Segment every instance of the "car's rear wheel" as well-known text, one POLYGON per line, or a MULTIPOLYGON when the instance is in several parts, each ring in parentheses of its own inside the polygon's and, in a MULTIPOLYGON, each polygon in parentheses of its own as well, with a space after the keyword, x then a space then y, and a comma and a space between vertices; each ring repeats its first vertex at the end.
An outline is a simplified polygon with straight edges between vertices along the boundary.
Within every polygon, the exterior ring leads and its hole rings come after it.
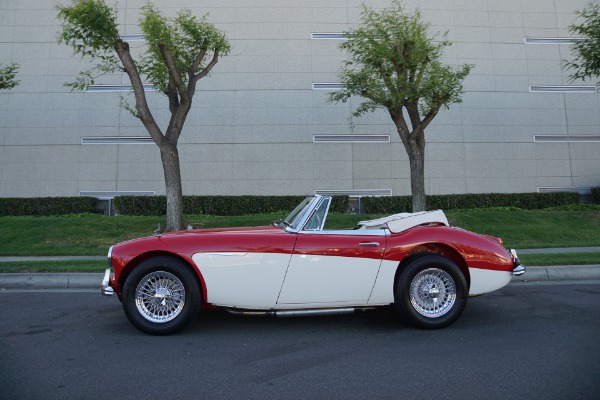
POLYGON ((395 306, 402 319, 411 324, 426 329, 436 329, 446 327, 458 319, 465 307, 468 295, 468 286, 464 275, 455 263, 444 257, 436 255, 423 255, 411 260, 400 273, 395 287, 395 306))
POLYGON ((145 261, 138 265, 126 279, 123 289, 123 305, 126 316, 134 326, 144 332, 155 335, 162 335, 171 334, 181 329, 198 316, 201 304, 201 292, 198 280, 187 264, 179 260, 168 257, 156 257, 145 261))

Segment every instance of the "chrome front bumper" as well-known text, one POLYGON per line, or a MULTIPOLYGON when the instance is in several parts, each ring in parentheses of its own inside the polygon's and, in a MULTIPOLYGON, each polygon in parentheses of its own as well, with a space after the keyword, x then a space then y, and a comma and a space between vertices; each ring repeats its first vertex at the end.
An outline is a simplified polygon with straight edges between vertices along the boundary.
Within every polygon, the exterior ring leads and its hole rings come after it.
POLYGON ((515 276, 519 276, 523 275, 526 271, 526 270, 525 266, 521 264, 516 251, 515 249, 511 249, 510 252, 512 254, 514 262, 514 267, 512 272, 514 277, 515 276))
POLYGON ((114 290, 110 285, 110 283, 112 272, 111 268, 107 268, 109 269, 106 269, 105 274, 102 281, 101 288, 101 294, 106 296, 110 296, 114 295, 114 290))

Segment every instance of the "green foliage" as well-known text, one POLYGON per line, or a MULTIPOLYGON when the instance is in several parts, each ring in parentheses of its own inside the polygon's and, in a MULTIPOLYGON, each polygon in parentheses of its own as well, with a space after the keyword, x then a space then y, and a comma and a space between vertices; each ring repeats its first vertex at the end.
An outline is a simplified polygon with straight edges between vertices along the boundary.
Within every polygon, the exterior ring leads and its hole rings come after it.
MULTIPOLYGON (((184 214, 192 214, 223 215, 232 216, 280 212, 289 213, 307 196, 183 196, 184 214)), ((121 215, 163 215, 166 210, 166 198, 162 196, 120 196, 115 198, 115 207, 121 215)), ((348 196, 335 196, 329 212, 345 213, 348 208, 348 196)))
POLYGON ((148 51, 139 64, 140 72, 146 75, 149 81, 153 83, 162 92, 167 94, 170 88, 175 89, 175 83, 169 73, 161 47, 164 46, 169 52, 174 61, 179 77, 186 86, 189 82, 191 75, 200 73, 207 65, 205 56, 198 59, 198 55, 227 55, 231 47, 224 33, 206 21, 206 17, 197 18, 187 9, 180 11, 174 19, 168 19, 162 16, 152 4, 149 3, 142 7, 143 18, 140 19, 140 26, 145 35, 148 51))
POLYGON ((36 216, 43 216, 90 213, 94 213, 97 199, 90 197, 47 197, 45 198, 0 198, 0 216, 23 216, 27 215, 36 216))
POLYGON ((600 76, 600 4, 594 4, 590 3, 583 9, 576 12, 581 22, 570 25, 569 29, 572 34, 586 39, 572 44, 571 47, 575 57, 573 61, 563 60, 563 66, 565 69, 574 70, 570 76, 571 80, 581 79, 584 80, 600 76))
POLYGON ((0 90, 4 89, 9 90, 13 88, 18 85, 20 81, 16 80, 15 78, 19 68, 19 64, 13 63, 12 64, 6 65, 0 64, 0 90))
POLYGON ((465 64, 457 67, 445 65, 441 62, 444 48, 452 44, 446 38, 447 32, 440 37, 436 34, 430 33, 429 25, 423 21, 420 11, 410 14, 405 13, 399 2, 395 0, 391 7, 378 12, 364 5, 360 26, 354 30, 346 33, 348 39, 339 46, 348 53, 350 58, 341 70, 340 79, 345 86, 343 90, 330 94, 330 102, 347 102, 351 96, 361 96, 367 99, 359 105, 353 116, 358 116, 379 108, 397 111, 406 106, 408 101, 418 106, 422 115, 427 115, 451 104, 461 102, 462 81, 469 73, 473 66, 465 64))
MULTIPOLYGON (((190 74, 197 74, 207 66, 204 56, 212 54, 227 55, 230 50, 230 45, 223 32, 207 22, 205 18, 198 19, 188 10, 181 10, 174 19, 166 19, 150 2, 141 8, 140 27, 145 35, 147 51, 135 64, 141 74, 164 94, 168 93, 169 88, 174 88, 175 77, 170 74, 161 46, 165 48, 174 61, 179 78, 187 85, 190 80, 190 74)), ((65 84, 73 89, 82 90, 91 85, 98 76, 123 70, 115 48, 121 41, 118 29, 116 7, 108 7, 103 0, 74 0, 70 6, 58 5, 58 18, 63 26, 58 37, 58 43, 63 43, 73 48, 76 55, 94 60, 97 64, 87 70, 81 72, 76 82, 65 84)))
POLYGON ((592 200, 595 204, 600 204, 600 187, 591 188, 592 200))
MULTIPOLYGON (((427 197, 427 209, 432 210, 439 209, 446 210, 469 209, 488 209, 501 207, 502 212, 508 209, 541 209, 566 205, 578 205, 580 200, 580 195, 576 193, 555 192, 557 193, 495 193, 473 194, 431 195, 427 197)), ((369 214, 390 214, 404 212, 410 212, 412 208, 411 196, 393 196, 389 197, 366 197, 362 199, 363 212, 369 214)))
POLYGON ((114 50, 116 42, 120 39, 117 26, 117 10, 106 5, 103 0, 75 0, 71 6, 58 5, 58 18, 61 22, 62 29, 58 36, 58 42, 63 43, 73 48, 74 54, 93 59, 99 62, 90 69, 82 71, 76 81, 65 85, 73 90, 83 90, 93 83, 97 76, 115 72, 121 69, 114 50))

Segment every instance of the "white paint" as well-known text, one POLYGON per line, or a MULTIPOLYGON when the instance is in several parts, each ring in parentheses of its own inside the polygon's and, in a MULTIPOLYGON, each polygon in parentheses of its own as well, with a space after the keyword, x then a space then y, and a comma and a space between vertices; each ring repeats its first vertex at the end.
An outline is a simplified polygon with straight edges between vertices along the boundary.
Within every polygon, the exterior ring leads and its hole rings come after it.
POLYGON ((198 253, 193 256, 193 260, 204 278, 207 289, 207 302, 216 305, 246 308, 273 308, 276 303, 290 259, 290 254, 262 253, 198 253))
MULTIPOLYGON (((290 309, 377 305, 390 304, 394 302, 394 276, 399 262, 374 259, 309 255, 296 255, 268 253, 244 253, 224 252, 222 253, 196 253, 193 258, 205 281, 207 289, 207 302, 219 306, 258 309, 290 309)), ((512 277, 512 272, 469 268, 471 279, 470 295, 476 295, 500 289, 509 283, 512 277)))
POLYGON ((397 261, 384 260, 381 265, 372 293, 368 301, 368 305, 387 304, 394 303, 394 278, 399 262, 397 261))
POLYGON ((312 255, 293 255, 285 279, 277 304, 338 303, 349 302, 363 304, 367 304, 370 295, 382 260, 376 259, 312 255))
POLYGON ((475 268, 469 268, 471 280, 469 295, 474 295, 481 294, 497 290, 507 285, 510 281, 512 277, 512 272, 506 271, 499 271, 475 268))

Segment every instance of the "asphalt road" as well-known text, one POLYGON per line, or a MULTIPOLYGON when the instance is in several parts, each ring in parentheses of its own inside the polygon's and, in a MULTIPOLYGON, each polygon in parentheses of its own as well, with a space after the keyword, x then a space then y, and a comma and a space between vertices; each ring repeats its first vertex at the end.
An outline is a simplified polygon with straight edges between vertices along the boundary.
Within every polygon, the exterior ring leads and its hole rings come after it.
POLYGON ((232 316, 219 312, 205 313, 185 331, 171 337, 153 337, 140 333, 128 323, 116 298, 101 297, 97 292, 0 291, 0 399, 145 399, 158 398, 181 399, 400 399, 426 398, 461 399, 600 399, 600 281, 573 283, 513 284, 499 291, 470 300, 461 319, 449 328, 436 331, 424 331, 401 325, 388 310, 341 316, 283 319, 232 316))

